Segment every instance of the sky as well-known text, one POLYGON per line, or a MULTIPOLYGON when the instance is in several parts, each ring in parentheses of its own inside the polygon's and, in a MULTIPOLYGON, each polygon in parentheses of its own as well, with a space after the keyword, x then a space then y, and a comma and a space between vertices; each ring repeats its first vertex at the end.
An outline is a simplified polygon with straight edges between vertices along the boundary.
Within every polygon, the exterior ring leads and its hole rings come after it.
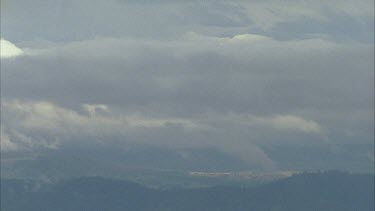
MULTIPOLYGON (((356 163, 363 163, 361 171, 370 171, 373 165, 374 123, 374 4, 372 0, 325 1, 301 0, 232 1, 110 0, 106 1, 90 0, 1 0, 1 152, 53 150, 95 145, 125 148, 135 145, 165 148, 173 150, 213 148, 251 164, 259 165, 265 170, 281 170, 281 160, 287 162, 290 151, 310 155, 309 160, 301 164, 306 170, 314 161, 322 160, 322 154, 333 154, 334 163, 330 168, 350 169, 356 163)), ((289 169, 302 167, 289 164, 289 169)))

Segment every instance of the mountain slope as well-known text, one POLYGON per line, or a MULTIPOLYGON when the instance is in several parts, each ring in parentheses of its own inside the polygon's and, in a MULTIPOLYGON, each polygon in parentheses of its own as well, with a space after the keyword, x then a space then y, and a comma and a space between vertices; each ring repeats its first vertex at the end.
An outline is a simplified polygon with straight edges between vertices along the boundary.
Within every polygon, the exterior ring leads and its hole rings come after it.
POLYGON ((315 210, 326 211, 374 211, 374 184, 373 175, 357 175, 338 172, 327 172, 329 173, 301 174, 254 188, 228 187, 166 190, 151 189, 131 182, 93 177, 67 180, 54 184, 45 184, 41 186, 35 183, 13 180, 2 180, 1 210, 8 211, 46 211, 50 210, 59 211, 79 211, 88 210, 93 211, 106 210, 115 211, 119 210, 140 211, 164 211, 168 210, 179 211, 215 211, 219 210, 226 211, 241 211, 246 210, 269 211, 277 210, 284 211, 311 211, 315 210))

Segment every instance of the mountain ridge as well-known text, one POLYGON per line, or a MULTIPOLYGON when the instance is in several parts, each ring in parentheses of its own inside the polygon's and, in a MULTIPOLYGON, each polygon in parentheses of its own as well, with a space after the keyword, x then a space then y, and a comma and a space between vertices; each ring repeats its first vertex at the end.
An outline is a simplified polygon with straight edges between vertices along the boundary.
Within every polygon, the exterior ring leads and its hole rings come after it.
POLYGON ((152 211, 171 210, 186 211, 191 210, 202 211, 212 210, 233 211, 248 210, 269 211, 273 210, 304 211, 316 210, 329 211, 349 211, 353 210, 360 211, 374 211, 374 185, 374 175, 366 174, 352 174, 334 171, 329 172, 307 173, 296 174, 290 177, 282 179, 255 187, 221 186, 206 188, 179 189, 163 190, 146 187, 136 183, 114 179, 97 177, 87 177, 71 179, 53 183, 36 186, 22 180, 11 180, 3 179, 1 188, 2 196, 2 210, 11 211, 27 211, 60 210, 68 211, 89 210, 93 211, 106 210, 152 211))

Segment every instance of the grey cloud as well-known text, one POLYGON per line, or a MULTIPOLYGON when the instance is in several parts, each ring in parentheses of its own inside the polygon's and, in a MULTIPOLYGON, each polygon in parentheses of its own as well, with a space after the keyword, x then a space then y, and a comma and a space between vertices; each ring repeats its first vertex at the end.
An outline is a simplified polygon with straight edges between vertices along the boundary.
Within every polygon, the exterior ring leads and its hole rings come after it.
POLYGON ((107 1, 46 1, 37 0, 35 1, 15 0, 6 2, 2 8, 2 36, 10 38, 18 44, 40 39, 64 42, 85 40, 100 36, 123 37, 139 37, 165 39, 171 39, 190 31, 196 31, 218 36, 226 36, 235 34, 239 32, 246 33, 262 33, 285 39, 293 39, 308 36, 312 34, 320 34, 336 36, 357 40, 368 41, 373 33, 373 19, 372 2, 366 0, 349 2, 337 1, 322 2, 310 1, 288 1, 284 2, 274 1, 204 1, 117 1, 113 0, 107 1), (18 33, 24 31, 28 33, 18 33))
POLYGON ((331 1, 327 2, 307 1, 253 1, 249 2, 237 1, 184 2, 168 1, 32 1, 15 0, 6 2, 6 10, 2 7, 2 36, 22 48, 23 54, 11 59, 1 59, 2 123, 1 133, 2 147, 6 150, 52 148, 99 143, 124 147, 136 143, 176 149, 214 147, 253 164, 260 164, 265 169, 276 169, 278 165, 273 149, 279 146, 287 148, 294 145, 312 145, 327 149, 333 144, 368 144, 373 142, 373 55, 373 20, 372 1, 331 1))
POLYGON ((253 131, 261 131, 265 134, 282 135, 278 130, 294 133, 298 131, 305 133, 321 133, 319 124, 313 121, 290 115, 270 117, 265 117, 249 115, 245 116, 234 114, 218 114, 218 113, 191 118, 166 118, 148 117, 143 114, 132 114, 113 112, 111 108, 104 105, 81 105, 87 110, 87 114, 80 114, 73 110, 59 106, 49 102, 3 101, 2 106, 2 151, 11 151, 55 149, 65 148, 65 146, 102 144, 106 146, 118 146, 124 148, 133 145, 141 145, 167 148, 176 150, 190 148, 216 148, 253 166, 260 166, 265 170, 276 170, 276 165, 261 148, 258 144, 262 141, 253 131), (105 113, 93 113, 90 108, 105 109, 105 113))
POLYGON ((195 38, 191 40, 178 40, 171 42, 111 39, 99 39, 82 42, 39 52, 8 61, 3 61, 3 78, 4 98, 30 98, 40 100, 46 99, 60 103, 72 104, 79 103, 122 105, 130 108, 136 106, 160 106, 172 111, 180 107, 188 111, 203 112, 213 110, 245 112, 277 113, 290 112, 297 109, 333 109, 337 110, 370 109, 369 98, 373 82, 369 81, 373 64, 369 58, 371 46, 357 45, 345 46, 341 44, 318 40, 294 41, 277 41, 269 39, 251 41, 216 38, 195 38))
MULTIPOLYGON (((351 134, 359 129, 360 122, 368 122, 372 109, 371 92, 373 84, 372 78, 371 46, 353 43, 349 45, 321 40, 283 41, 276 41, 270 38, 247 35, 245 40, 230 38, 204 37, 195 36, 170 42, 114 39, 99 39, 55 47, 51 49, 33 51, 29 50, 27 54, 14 60, 2 60, 2 86, 4 99, 21 99, 35 101, 49 101, 80 112, 80 104, 106 104, 125 114, 137 112, 147 115, 163 118, 195 118, 210 112, 221 114, 232 112, 242 115, 247 113, 264 116, 293 114, 320 122, 330 132, 335 131, 332 139, 343 139, 342 134, 346 131, 351 134), (341 127, 341 116, 360 111, 364 113, 360 118, 349 120, 353 124, 341 127), (326 115, 318 115, 320 111, 326 111, 326 115)), ((359 136, 345 137, 353 141, 357 138, 371 141, 372 133, 366 132, 359 136)), ((298 136, 283 139, 298 140, 298 136)))

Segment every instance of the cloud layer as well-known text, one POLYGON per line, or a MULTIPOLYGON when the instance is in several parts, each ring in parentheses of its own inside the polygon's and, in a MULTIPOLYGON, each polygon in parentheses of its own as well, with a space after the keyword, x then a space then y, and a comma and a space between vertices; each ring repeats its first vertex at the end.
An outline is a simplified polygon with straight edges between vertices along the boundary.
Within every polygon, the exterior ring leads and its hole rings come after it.
POLYGON ((177 3, 173 1, 142 2, 134 1, 37 1, 29 2, 19 0, 6 2, 7 9, 2 18, 5 39, 1 41, 1 77, 2 99, 1 151, 57 149, 67 146, 96 143, 124 147, 135 144, 175 149, 188 148, 216 148, 250 163, 262 165, 264 169, 275 169, 277 161, 273 160, 265 149, 280 146, 313 145, 325 149, 335 145, 373 144, 373 105, 374 68, 373 13, 370 1, 332 1, 328 2, 304 1, 252 1, 247 3, 240 1, 185 2, 177 3), (28 10, 19 9, 27 6, 28 10))

